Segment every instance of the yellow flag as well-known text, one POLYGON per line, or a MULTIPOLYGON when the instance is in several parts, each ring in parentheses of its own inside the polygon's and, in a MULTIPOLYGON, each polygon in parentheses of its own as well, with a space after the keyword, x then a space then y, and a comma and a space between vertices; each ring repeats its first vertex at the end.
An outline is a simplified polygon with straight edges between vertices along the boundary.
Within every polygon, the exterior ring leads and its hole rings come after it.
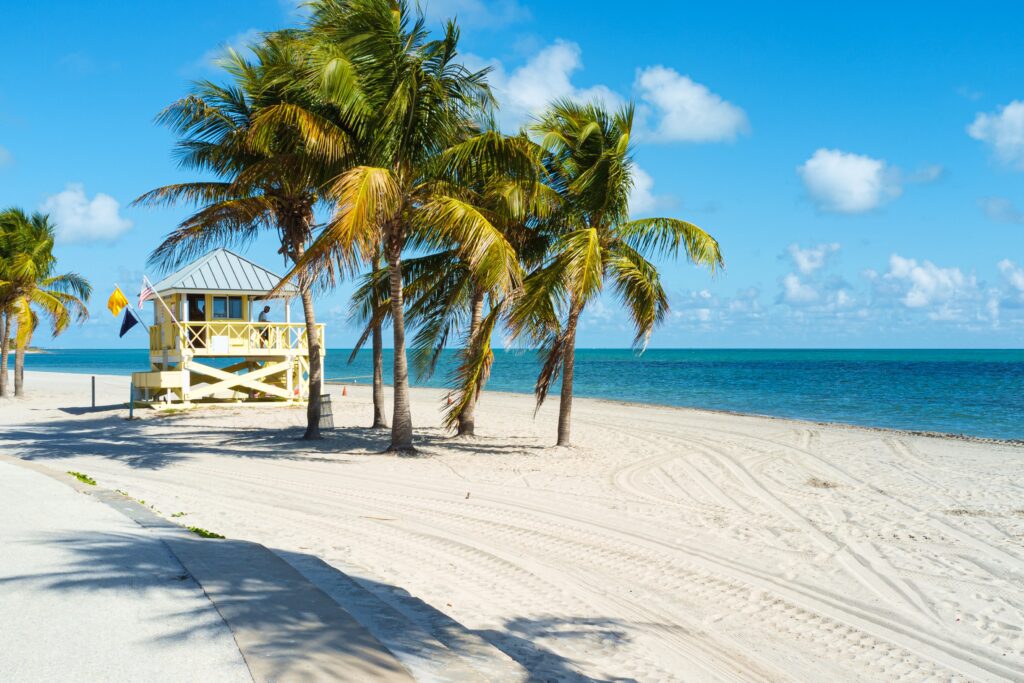
POLYGON ((116 318, 124 308, 128 305, 128 301, 119 288, 117 286, 109 298, 107 304, 108 308, 116 318))

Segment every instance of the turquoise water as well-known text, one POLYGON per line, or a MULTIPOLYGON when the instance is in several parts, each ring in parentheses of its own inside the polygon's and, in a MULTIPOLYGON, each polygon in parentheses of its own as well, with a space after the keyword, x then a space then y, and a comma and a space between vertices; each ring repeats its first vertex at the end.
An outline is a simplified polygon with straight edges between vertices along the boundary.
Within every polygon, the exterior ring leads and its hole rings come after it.
MULTIPOLYGON (((628 350, 579 349, 576 364, 576 395, 581 396, 723 410, 862 425, 945 432, 1006 439, 1024 439, 1024 350, 649 350, 640 357, 628 350)), ((98 374, 124 374, 147 368, 147 350, 59 350, 26 357, 27 369, 98 374)), ((533 353, 498 351, 488 389, 516 392, 532 392, 538 365, 533 353)), ((364 352, 349 366, 347 351, 338 349, 327 352, 327 378, 366 378, 370 373, 370 352, 364 352)), ((444 387, 453 358, 449 352, 434 377, 421 385, 444 387)), ((385 370, 390 375, 390 352, 385 351, 385 370)))

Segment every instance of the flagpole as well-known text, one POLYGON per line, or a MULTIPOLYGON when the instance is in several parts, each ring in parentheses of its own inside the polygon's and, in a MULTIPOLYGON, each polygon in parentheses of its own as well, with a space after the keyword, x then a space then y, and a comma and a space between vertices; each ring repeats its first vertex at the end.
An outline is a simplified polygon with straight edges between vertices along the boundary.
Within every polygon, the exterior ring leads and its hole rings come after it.
MULTIPOLYGON (((129 301, 126 305, 128 309, 135 313, 137 319, 139 323, 143 325, 148 334, 149 326, 143 321, 142 316, 132 305, 129 301)), ((115 288, 120 289, 119 285, 115 281, 115 288)))
POLYGON ((148 286, 170 316, 172 321, 176 324, 178 324, 177 318, 165 302, 146 275, 143 274, 144 284, 148 286))

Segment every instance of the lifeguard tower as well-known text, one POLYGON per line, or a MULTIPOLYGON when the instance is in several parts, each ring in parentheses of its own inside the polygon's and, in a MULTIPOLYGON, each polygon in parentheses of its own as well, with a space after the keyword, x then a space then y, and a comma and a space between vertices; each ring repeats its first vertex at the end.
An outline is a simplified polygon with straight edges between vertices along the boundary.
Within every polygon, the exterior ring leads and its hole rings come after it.
MULTIPOLYGON (((212 401, 221 400, 248 401, 256 400, 305 401, 308 397, 309 349, 306 324, 291 322, 290 303, 299 293, 292 284, 284 285, 275 296, 284 302, 284 323, 254 321, 281 280, 280 276, 222 247, 207 254, 153 285, 147 300, 154 304, 153 324, 150 328, 150 371, 132 373, 133 384, 143 401, 188 404, 198 400, 212 401)), ((316 326, 321 358, 324 354, 324 325, 316 326)))

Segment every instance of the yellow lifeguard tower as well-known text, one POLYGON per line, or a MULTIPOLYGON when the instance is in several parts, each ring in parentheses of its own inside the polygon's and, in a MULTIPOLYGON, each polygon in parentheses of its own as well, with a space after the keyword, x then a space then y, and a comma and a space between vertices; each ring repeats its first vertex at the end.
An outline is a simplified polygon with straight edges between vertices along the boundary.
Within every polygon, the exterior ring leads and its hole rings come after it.
MULTIPOLYGON (((150 329, 150 371, 132 373, 134 387, 144 401, 187 404, 199 400, 238 400, 275 399, 291 402, 307 400, 309 364, 306 324, 291 322, 290 303, 298 294, 298 289, 289 283, 274 296, 284 301, 285 322, 259 322, 254 320, 281 280, 280 276, 222 247, 207 254, 153 285, 147 299, 154 304, 154 321, 150 329)), ((324 352, 324 325, 316 326, 322 358, 324 352)))

